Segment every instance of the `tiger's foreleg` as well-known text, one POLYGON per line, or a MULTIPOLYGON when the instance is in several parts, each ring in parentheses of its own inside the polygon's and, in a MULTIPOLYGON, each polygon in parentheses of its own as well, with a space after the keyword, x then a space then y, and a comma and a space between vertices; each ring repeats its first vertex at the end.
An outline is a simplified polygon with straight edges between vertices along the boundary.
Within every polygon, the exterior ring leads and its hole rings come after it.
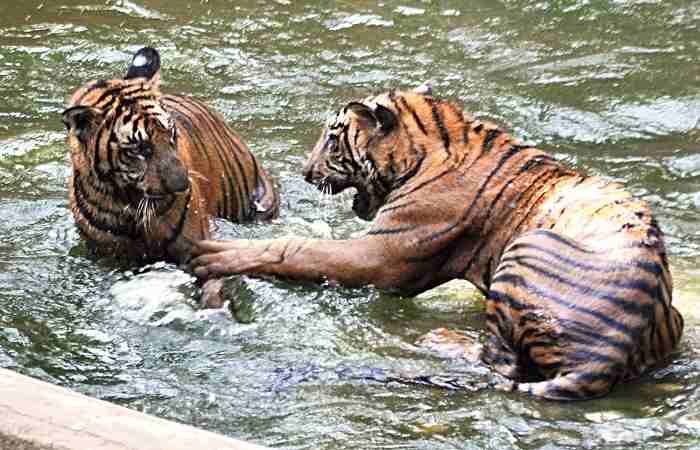
POLYGON ((246 274, 256 276, 274 276, 312 282, 327 282, 351 287, 372 286, 382 289, 413 290, 415 281, 424 282, 420 277, 428 273, 424 267, 405 263, 384 241, 370 237, 350 240, 316 240, 294 239, 255 240, 205 241, 197 242, 193 249, 192 269, 200 279, 209 279, 235 274, 246 274))
MULTIPOLYGON (((169 219, 161 224, 163 230, 161 234, 168 237, 169 242, 166 249, 169 258, 184 266, 191 261, 194 242, 198 240, 210 237, 208 214, 201 213, 206 207, 198 180, 194 179, 191 185, 191 194, 172 210, 169 219)), ((202 308, 221 308, 225 302, 223 290, 223 280, 217 279, 199 281, 201 292, 199 303, 202 308)))
POLYGON ((208 280, 202 283, 201 289, 200 306, 204 308, 221 308, 224 304, 223 287, 224 283, 224 279, 211 279, 213 280, 208 280))

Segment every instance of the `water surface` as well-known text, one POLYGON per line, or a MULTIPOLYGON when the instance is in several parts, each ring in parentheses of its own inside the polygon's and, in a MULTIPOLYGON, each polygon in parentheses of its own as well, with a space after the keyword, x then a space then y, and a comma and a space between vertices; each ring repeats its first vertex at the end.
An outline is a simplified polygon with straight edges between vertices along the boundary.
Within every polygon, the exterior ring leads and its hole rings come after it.
POLYGON ((299 449, 457 449, 700 448, 700 219, 700 71, 700 2, 671 0, 471 1, 333 1, 31 0, 0 3, 0 304, 0 365, 141 411, 270 446, 299 449), (67 206, 66 178, 70 167, 60 115, 69 93, 87 80, 123 75, 132 53, 145 44, 162 51, 164 91, 196 95, 221 111, 279 182, 284 198, 281 217, 268 227, 217 223, 217 236, 263 238, 284 235, 345 238, 361 232, 367 225, 351 215, 349 198, 323 199, 300 178, 300 167, 326 115, 344 102, 392 87, 408 88, 430 78, 439 96, 456 99, 475 115, 495 120, 582 171, 621 180, 652 205, 667 236, 675 283, 675 301, 686 317, 686 335, 670 364, 598 401, 569 404, 544 402, 502 392, 459 393, 367 382, 346 375, 354 369, 464 374, 468 380, 486 376, 461 362, 441 358, 412 345, 419 335, 439 326, 461 328, 476 336, 483 332, 483 301, 464 283, 435 290, 415 299, 403 299, 368 289, 334 289, 244 278, 233 283, 234 311, 196 311, 193 278, 169 264, 130 269, 86 258, 67 206))

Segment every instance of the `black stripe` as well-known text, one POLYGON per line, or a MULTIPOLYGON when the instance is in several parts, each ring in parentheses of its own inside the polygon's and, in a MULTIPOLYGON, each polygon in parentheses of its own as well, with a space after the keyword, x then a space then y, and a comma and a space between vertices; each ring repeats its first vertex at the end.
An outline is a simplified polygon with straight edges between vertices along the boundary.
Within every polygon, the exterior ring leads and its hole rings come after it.
MULTIPOLYGON (((556 282, 577 291, 583 295, 594 295, 596 299, 606 300, 611 303, 621 308, 628 314, 638 314, 649 319, 649 314, 653 312, 653 304, 639 304, 636 300, 632 301, 628 301, 612 292, 604 292, 600 289, 595 289, 589 284, 581 284, 541 267, 520 260, 514 268, 526 268, 556 282)), ((643 292, 652 299, 658 298, 657 295, 658 285, 653 287, 643 280, 635 279, 626 281, 610 280, 606 280, 600 283, 604 286, 621 289, 629 289, 643 292)), ((568 303, 573 303, 576 299, 570 299, 568 303)), ((505 265, 502 267, 509 267, 505 265)))
MULTIPOLYGON (((93 101, 90 106, 97 106, 109 97, 118 95, 119 91, 123 90, 123 85, 120 84, 116 87, 110 88, 105 90, 96 101, 93 101)), ((89 89, 74 103, 79 104, 86 97, 88 93, 89 93, 96 89, 89 89)))
MULTIPOLYGON (((232 191, 231 194, 236 196, 238 200, 239 215, 241 210, 248 201, 242 198, 242 192, 236 188, 235 181, 238 179, 232 175, 233 170, 230 159, 225 157, 222 153, 226 146, 222 139, 221 133, 224 130, 212 126, 212 120, 215 118, 205 105, 193 99, 173 96, 168 96, 168 99, 175 105, 190 113, 191 115, 200 119, 196 125, 200 128, 206 128, 213 141, 215 141, 212 146, 220 160, 225 176, 232 191)), ((237 159, 237 155, 232 154, 233 159, 237 159)), ((244 173, 241 173, 241 180, 243 180, 244 173)), ((226 216, 231 218, 231 215, 226 216)))
POLYGON ((520 301, 509 295, 504 292, 494 290, 488 292, 487 298, 487 302, 493 302, 497 304, 505 304, 508 308, 513 309, 518 311, 529 310, 535 309, 533 305, 526 303, 520 301))
POLYGON ((613 367, 620 366, 624 366, 628 355, 626 354, 616 357, 613 355, 605 353, 601 353, 593 350, 587 350, 577 349, 573 352, 568 352, 567 355, 568 362, 571 362, 587 364, 593 362, 608 365, 612 365, 613 367))
POLYGON ((608 372, 602 371, 595 371, 593 372, 577 372, 575 376, 577 382, 583 382, 589 384, 601 381, 616 383, 618 378, 619 377, 608 372))
MULTIPOLYGON (((523 192, 525 193, 531 190, 535 191, 523 202, 520 204, 529 205, 528 211, 524 211, 518 224, 512 227, 513 233, 521 229, 524 223, 530 219, 530 214, 535 206, 539 204, 540 200, 548 194, 549 190, 541 190, 539 195, 535 201, 531 201, 532 197, 537 193, 538 189, 532 189, 533 187, 538 188, 547 185, 551 180, 559 177, 559 170, 555 167, 554 169, 542 174, 541 177, 537 177, 523 192)), ((503 242, 507 245, 510 241, 511 235, 508 240, 503 242)), ((520 194, 519 202, 522 197, 520 194)))
MULTIPOLYGON (((516 173, 507 181, 499 191, 495 198, 493 199, 488 207, 488 213, 486 216, 485 223, 481 226, 484 227, 489 217, 492 217, 492 211, 506 191, 518 177, 527 172, 534 166, 544 161, 538 154, 524 162, 516 173)), ((540 173, 537 178, 533 183, 537 181, 540 178, 548 173, 547 172, 540 173)), ((518 193, 522 195, 522 192, 518 193)))
POLYGON ((416 112, 406 101, 403 97, 400 97, 399 100, 405 109, 409 111, 418 127, 423 134, 426 135, 428 134, 424 125, 420 119, 416 112))
POLYGON ((368 231, 367 235, 381 235, 394 234, 398 234, 414 230, 417 226, 411 224, 407 226, 401 226, 394 228, 388 228, 372 229, 368 231))
MULTIPOLYGON (((529 159, 521 166, 516 175, 512 178, 503 186, 489 206, 488 212, 484 217, 484 221, 480 226, 483 232, 490 218, 493 217, 493 209, 498 203, 505 192, 518 177, 529 170, 534 164, 538 164, 542 161, 536 157, 529 159)), ((523 194, 530 190, 533 186, 539 187, 545 184, 552 175, 552 171, 544 170, 536 176, 525 190, 516 193, 515 199, 511 202, 520 202, 523 194)), ((530 212, 528 209, 523 216, 523 218, 518 225, 510 228, 508 237, 503 235, 503 231, 499 232, 499 239, 506 245, 510 242, 515 232, 519 230, 522 223, 526 220, 530 212)), ((488 230, 483 238, 478 250, 473 253, 472 257, 464 270, 465 271, 470 269, 475 255, 478 255, 487 244, 492 231, 488 230)), ((499 217, 500 221, 501 229, 505 228, 505 218, 499 217)), ((528 200, 523 203, 519 203, 518 206, 521 204, 528 204, 528 200)), ((510 212, 510 207, 505 210, 510 212)))
POLYGON ((655 364, 659 359, 659 352, 653 341, 658 326, 656 321, 651 321, 647 330, 646 336, 644 336, 640 346, 639 344, 639 357, 641 360, 643 365, 648 366, 655 364))
POLYGON ((674 345, 678 338, 673 331, 673 314, 671 306, 666 300, 669 299, 662 291, 661 285, 657 285, 656 289, 658 294, 658 299, 661 299, 660 303, 664 311, 665 319, 664 323, 666 327, 667 332, 672 342, 669 344, 674 345))
POLYGON ((219 213, 218 216, 226 218, 230 217, 231 212, 229 208, 230 207, 229 196, 230 195, 226 188, 225 176, 221 175, 219 180, 221 195, 219 199, 220 206, 218 206, 219 213))
POLYGON ((341 132, 343 135, 343 140, 346 146, 346 151, 342 152, 340 160, 343 163, 347 163, 349 168, 339 173, 351 174, 356 173, 362 173, 363 168, 359 162, 356 158, 355 152, 352 150, 356 147, 350 146, 348 139, 348 129, 346 126, 341 132))
POLYGON ((633 339, 637 339, 641 331, 641 327, 629 327, 623 323, 609 317, 603 313, 594 309, 572 304, 570 299, 563 298, 553 293, 544 291, 537 285, 529 283, 527 279, 519 275, 509 274, 497 274, 494 280, 494 284, 499 283, 509 284, 515 286, 520 286, 529 291, 535 295, 575 311, 577 311, 595 318, 626 335, 633 339))
MULTIPOLYGON (((343 139, 343 141, 347 150, 350 151, 352 147, 351 146, 349 141, 348 130, 347 128, 342 131, 343 139)), ((357 129, 355 135, 355 144, 357 140, 357 136, 359 132, 359 129, 357 129)))
POLYGON ((487 131, 482 147, 485 152, 489 153, 492 149, 495 139, 503 133, 503 131, 499 129, 492 129, 487 131))
POLYGON ((387 170, 388 172, 387 177, 394 182, 396 181, 397 170, 395 158, 394 149, 393 149, 389 151, 388 157, 387 170))
MULTIPOLYGON (((111 130, 110 130, 108 139, 106 143, 106 149, 107 153, 106 160, 109 164, 110 172, 115 171, 114 156, 114 151, 111 143, 116 143, 118 147, 118 139, 115 131, 113 128, 115 122, 113 120, 110 125, 111 130)), ((99 145, 100 140, 98 140, 97 143, 99 145)))
POLYGON ((105 80, 97 80, 97 81, 93 83, 88 87, 86 89, 82 96, 79 98, 81 99, 85 97, 85 95, 97 89, 103 89, 108 87, 109 85, 107 81, 105 80))
POLYGON ((543 235, 550 239, 567 246, 570 248, 589 255, 596 255, 597 253, 590 249, 582 247, 578 243, 555 232, 549 230, 539 229, 535 229, 530 232, 530 234, 535 235, 543 235))
POLYGON ((507 342, 511 342, 512 340, 513 327, 510 318, 506 316, 503 310, 502 310, 505 306, 500 303, 495 302, 494 306, 495 314, 486 314, 487 325, 489 323, 495 324, 499 336, 507 342))
MULTIPOLYGON (((126 112, 122 115, 121 116, 124 123, 125 123, 129 122, 132 118, 134 114, 134 112, 132 108, 130 108, 126 110, 126 112)), ((115 112, 115 118, 120 116, 119 112, 119 108, 123 108, 123 104, 120 104, 116 114, 115 112)))
POLYGON ((132 135, 136 136, 139 128, 139 124, 143 122, 145 123, 145 118, 140 113, 132 122, 132 129, 131 131, 132 135))
POLYGON ((391 212, 392 211, 404 208, 415 205, 415 202, 411 201, 409 201, 409 202, 396 205, 389 207, 383 207, 378 213, 378 215, 380 215, 391 212))
POLYGON ((267 187, 264 181, 261 177, 260 172, 260 168, 257 159, 253 158, 252 157, 254 174, 253 174, 255 190, 254 196, 254 200, 258 201, 264 198, 268 194, 267 187))
POLYGON ((518 149, 511 148, 503 155, 502 155, 497 165, 487 176, 474 196, 469 206, 466 211, 459 220, 447 226, 440 230, 433 233, 429 236, 420 240, 419 244, 433 241, 438 239, 452 231, 466 221, 475 207, 488 184, 498 171, 500 171, 507 161, 513 156, 519 153, 518 149))
MULTIPOLYGON (((469 260, 460 273, 467 273, 472 267, 482 253, 482 250, 491 242, 492 230, 487 230, 481 237, 479 245, 472 253, 469 260)), ((519 229, 522 224, 529 216, 529 211, 523 215, 523 218, 517 226, 510 228, 508 236, 505 236, 503 231, 499 232, 498 238, 506 245, 510 242, 515 232, 519 229)), ((511 179, 498 194, 496 199, 492 203, 484 223, 480 225, 482 232, 491 216, 491 211, 494 205, 500 198, 505 189, 512 183, 513 179, 511 179)), ((548 177, 552 172, 543 171, 531 184, 525 191, 529 190, 534 185, 542 178, 548 177)), ((528 170, 532 162, 536 158, 532 158, 525 163, 521 168, 520 172, 524 172, 528 170)), ((490 274, 484 273, 484 277, 488 276, 490 282, 490 274)), ((505 224, 501 224, 501 228, 505 228, 505 224)), ((522 192, 517 195, 520 197, 522 192)), ((489 284, 484 285, 489 287, 489 284)), ((481 281, 486 281, 486 279, 481 281)))
MULTIPOLYGON (((246 176, 244 168, 239 158, 234 154, 233 160, 237 167, 241 178, 238 179, 238 184, 242 189, 242 196, 245 200, 245 203, 242 203, 239 207, 239 221, 244 221, 252 219, 249 214, 251 208, 244 206, 246 205, 250 206, 252 196, 249 188, 247 182, 248 177, 246 176)), ((231 185, 233 186, 234 180, 230 180, 231 185)))
POLYGON ((430 97, 425 97, 425 101, 430 105, 433 119, 439 131, 443 144, 445 150, 449 156, 451 155, 450 148, 450 137, 444 121, 440 111, 438 107, 439 104, 430 97))
MULTIPOLYGON (((167 109, 167 112, 175 119, 176 125, 181 125, 187 135, 200 155, 202 155, 207 162, 210 163, 210 155, 199 130, 193 123, 189 116, 176 108, 167 109)), ((163 99, 165 104, 169 101, 169 97, 164 97, 163 99)))
POLYGON ((399 193, 397 196, 391 197, 390 202, 386 204, 394 203, 400 199, 405 197, 419 190, 428 185, 438 181, 445 176, 454 171, 454 167, 447 167, 444 171, 429 179, 413 187, 406 192, 399 193))
POLYGON ((74 193, 76 206, 81 214, 91 226, 98 230, 115 236, 137 238, 138 234, 135 229, 128 224, 122 223, 118 223, 114 225, 99 219, 90 212, 89 208, 94 209, 97 213, 101 215, 113 217, 117 223, 119 219, 113 215, 110 211, 100 209, 97 205, 91 203, 88 206, 88 200, 82 185, 82 181, 78 173, 74 171, 73 179, 74 193))
POLYGON ((462 142, 464 145, 468 144, 469 139, 468 135, 469 129, 469 122, 465 119, 463 110, 457 107, 451 103, 444 103, 444 102, 440 104, 446 109, 450 111, 458 120, 463 126, 462 133, 462 142))
POLYGON ((383 195, 391 191, 391 183, 384 176, 378 168, 377 164, 370 153, 367 153, 366 157, 369 162, 374 169, 376 176, 377 181, 379 181, 380 187, 383 195))
POLYGON ((191 189, 188 193, 187 199, 184 207, 181 212, 180 217, 172 235, 168 239, 164 241, 164 247, 166 248, 170 246, 181 234, 188 215, 192 193, 191 189))
MULTIPOLYGON (((537 368, 539 372, 545 373, 551 373, 554 371, 558 371, 562 366, 562 362, 558 361, 553 362, 549 363, 534 363, 534 360, 533 363, 537 368)), ((546 346, 534 345, 526 348, 522 353, 529 355, 529 352, 536 347, 550 347, 546 346)))
MULTIPOLYGON (((239 217, 246 202, 244 200, 236 182, 239 178, 233 175, 234 169, 230 159, 225 157, 225 145, 221 140, 217 129, 210 124, 206 115, 202 113, 198 118, 197 128, 205 128, 213 142, 205 148, 213 148, 220 161, 224 174, 222 181, 223 186, 228 186, 229 190, 224 189, 222 192, 226 199, 227 204, 225 208, 227 213, 224 217, 229 218, 233 218, 234 214, 239 217), (236 196, 236 206, 237 210, 233 210, 231 203, 231 196, 236 196)), ((234 159, 238 162, 236 155, 232 155, 234 159)), ((193 101, 190 105, 198 106, 193 101)), ((205 114, 208 111, 204 110, 205 114)))
POLYGON ((424 161, 426 157, 427 152, 424 146, 420 145, 419 150, 418 157, 413 167, 407 172, 399 177, 394 183, 395 186, 401 186, 418 173, 421 168, 424 161))
MULTIPOLYGON (((360 129, 358 128, 356 128, 354 138, 354 145, 357 146, 358 138, 360 133, 360 129)), ((349 148, 349 144, 347 144, 348 146, 349 148)), ((347 130, 346 133, 347 135, 347 130)))
MULTIPOLYGON (((100 181, 106 181, 110 177, 106 177, 107 173, 102 172, 99 166, 101 161, 100 156, 100 142, 102 141, 104 133, 108 131, 111 127, 112 123, 103 122, 102 126, 98 130, 93 151, 94 158, 93 165, 94 170, 98 177, 100 181)), ((111 160, 108 158, 107 163, 108 161, 109 171, 113 169, 111 160)), ((107 139, 107 145, 109 148, 109 143, 111 138, 107 139)), ((108 155, 109 158, 109 152, 108 155)))
MULTIPOLYGON (((525 251, 532 250, 536 252, 543 253, 550 257, 575 269, 605 273, 610 273, 627 271, 633 268, 640 269, 654 275, 660 275, 662 269, 658 263, 654 262, 638 260, 619 265, 612 265, 600 255, 596 255, 597 264, 591 264, 583 262, 579 259, 575 259, 559 253, 552 249, 529 243, 519 242, 508 248, 508 253, 515 251, 521 250, 525 251)), ((553 264, 554 262, 546 258, 533 255, 523 255, 518 258, 537 260, 546 263, 553 264)), ((507 256, 500 261, 502 262, 515 261, 515 257, 507 256)))
POLYGON ((613 347, 628 354, 635 349, 635 343, 623 341, 606 335, 602 335, 599 331, 592 329, 589 323, 567 318, 557 318, 558 321, 562 327, 563 333, 566 339, 576 343, 599 347, 602 345, 613 347))

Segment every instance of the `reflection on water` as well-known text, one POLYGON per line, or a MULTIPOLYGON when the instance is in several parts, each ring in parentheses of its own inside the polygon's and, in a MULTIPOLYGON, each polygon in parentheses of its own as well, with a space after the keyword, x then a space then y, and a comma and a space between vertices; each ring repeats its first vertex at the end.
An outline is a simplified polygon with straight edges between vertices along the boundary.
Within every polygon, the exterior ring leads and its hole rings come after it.
POLYGON ((700 4, 689 1, 502 1, 368 2, 125 0, 32 1, 0 4, 0 225, 0 365, 136 409, 271 446, 332 449, 597 448, 697 448, 700 444, 700 275, 697 262, 700 252, 700 158, 699 32, 700 4), (373 383, 350 375, 378 370, 460 374, 477 379, 485 375, 459 361, 445 360, 414 347, 416 336, 439 326, 462 328, 473 335, 483 332, 483 303, 469 287, 459 282, 408 300, 365 289, 334 289, 241 278, 230 281, 231 309, 211 313, 194 310, 195 289, 190 276, 169 264, 130 269, 85 258, 67 204, 65 181, 70 169, 59 112, 70 92, 85 81, 122 74, 133 51, 146 43, 162 50, 164 90, 198 95, 222 112, 279 180, 284 199, 281 219, 265 227, 216 222, 221 237, 269 237, 287 235, 343 238, 361 232, 365 225, 352 216, 348 198, 321 198, 298 174, 325 116, 342 102, 390 87, 410 87, 430 78, 441 95, 460 100, 470 112, 496 120, 581 170, 621 180, 653 205, 666 232, 675 276, 675 301, 686 317, 686 335, 671 364, 601 400, 572 404, 544 402, 496 392, 466 394, 373 383))

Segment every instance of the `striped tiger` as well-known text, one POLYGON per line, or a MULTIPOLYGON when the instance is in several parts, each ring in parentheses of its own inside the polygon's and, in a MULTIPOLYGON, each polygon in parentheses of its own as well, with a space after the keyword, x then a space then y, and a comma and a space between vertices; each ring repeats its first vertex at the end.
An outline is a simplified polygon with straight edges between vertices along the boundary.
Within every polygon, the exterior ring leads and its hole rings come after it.
POLYGON ((222 116, 208 108, 204 103, 189 97, 160 94, 160 56, 155 49, 146 47, 135 53, 124 79, 92 81, 75 91, 63 113, 63 121, 67 129, 73 170, 69 183, 69 202, 81 236, 92 253, 98 256, 115 256, 136 262, 169 261, 185 264, 190 258, 191 242, 209 237, 209 217, 216 216, 239 222, 270 219, 278 213, 279 198, 273 182, 251 152, 226 125, 222 116))
POLYGON ((233 273, 271 275, 355 286, 370 285, 412 296, 452 279, 467 279, 485 294, 487 339, 485 345, 465 342, 464 354, 476 349, 480 360, 511 380, 498 386, 542 398, 560 400, 586 399, 606 395, 616 383, 631 379, 667 359, 681 337, 684 319, 672 305, 672 281, 662 234, 646 203, 633 197, 623 186, 596 176, 585 176, 561 164, 546 153, 516 139, 490 121, 475 120, 452 103, 435 98, 427 85, 412 91, 393 91, 345 105, 326 125, 303 170, 306 181, 334 194, 351 187, 357 190, 352 206, 358 217, 374 221, 364 237, 346 240, 285 239, 256 241, 206 241, 195 244, 193 266, 197 276, 207 279, 233 273))

